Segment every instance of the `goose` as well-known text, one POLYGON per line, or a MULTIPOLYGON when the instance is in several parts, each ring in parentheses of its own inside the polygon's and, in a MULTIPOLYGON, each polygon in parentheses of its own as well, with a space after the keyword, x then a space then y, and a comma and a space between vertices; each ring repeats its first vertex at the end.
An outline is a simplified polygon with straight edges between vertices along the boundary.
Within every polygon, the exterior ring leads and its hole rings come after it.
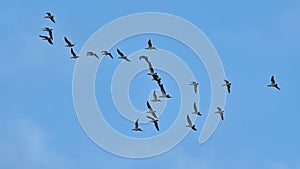
POLYGON ((75 59, 79 58, 80 57, 76 55, 72 47, 71 50, 72 57, 70 58, 75 59))
POLYGON ((48 32, 50 39, 53 40, 53 35, 52 30, 54 30, 48 27, 46 27, 42 30, 48 32))
POLYGON ((192 112, 192 114, 196 114, 200 116, 203 115, 198 111, 197 106, 195 101, 193 106, 194 108, 194 112, 192 112))
POLYGON ((118 58, 122 59, 127 60, 125 61, 131 62, 130 58, 129 60, 127 56, 122 53, 119 49, 117 49, 117 53, 121 56, 118 58))
POLYGON ((195 81, 191 82, 190 81, 190 85, 193 85, 194 89, 194 92, 197 93, 197 89, 198 83, 195 81))
POLYGON ((152 74, 152 80, 155 80, 158 84, 160 87, 161 83, 161 78, 157 75, 159 74, 156 73, 152 74))
POLYGON ((151 120, 148 122, 153 122, 157 131, 159 131, 158 120, 150 116, 145 116, 151 120))
POLYGON ((111 53, 107 51, 102 51, 102 53, 101 51, 102 55, 106 56, 110 56, 113 60, 113 57, 111 53))
POLYGON ((158 85, 160 86, 161 93, 162 95, 158 97, 163 98, 170 98, 172 97, 168 94, 166 94, 163 84, 158 85))
POLYGON ((275 81, 275 79, 273 75, 271 78, 271 84, 270 84, 266 87, 274 87, 278 89, 279 90, 281 90, 278 85, 275 81))
POLYGON ((87 52, 87 56, 93 56, 97 58, 98 60, 99 58, 99 57, 96 53, 89 51, 91 52, 87 52))
POLYGON ((47 40, 49 44, 53 45, 53 43, 50 37, 41 35, 38 36, 41 38, 43 39, 41 40, 47 40))
POLYGON ((43 17, 45 18, 49 18, 54 24, 55 22, 54 17, 49 11, 48 13, 47 11, 46 16, 43 17))
POLYGON ((144 55, 141 55, 139 58, 139 60, 144 59, 147 63, 148 61, 148 57, 144 55))
POLYGON ((224 110, 223 110, 219 107, 217 107, 217 111, 215 113, 219 114, 222 120, 224 120, 224 110))
POLYGON ((226 86, 227 88, 228 93, 230 93, 230 90, 231 84, 228 80, 224 79, 224 84, 221 86, 226 86))
POLYGON ((150 101, 155 102, 161 102, 160 98, 159 100, 156 94, 156 91, 154 89, 153 94, 153 100, 150 101))
POLYGON ((74 44, 70 42, 67 38, 68 37, 64 37, 64 40, 66 43, 65 47, 71 47, 75 46, 76 43, 74 43, 74 44))
POLYGON ((147 100, 147 107, 149 111, 146 113, 151 113, 153 117, 158 118, 155 112, 157 112, 153 110, 149 102, 147 100))
POLYGON ((154 46, 153 48, 153 46, 150 38, 148 41, 148 47, 144 49, 150 50, 154 50, 152 49, 157 50, 154 46))
POLYGON ((137 119, 135 123, 135 127, 131 130, 138 131, 143 131, 141 128, 140 129, 138 123, 139 119, 137 119))
POLYGON ((193 125, 191 120, 189 116, 190 115, 187 115, 187 119, 188 125, 185 126, 188 127, 195 131, 197 131, 197 128, 196 130, 195 125, 193 125))

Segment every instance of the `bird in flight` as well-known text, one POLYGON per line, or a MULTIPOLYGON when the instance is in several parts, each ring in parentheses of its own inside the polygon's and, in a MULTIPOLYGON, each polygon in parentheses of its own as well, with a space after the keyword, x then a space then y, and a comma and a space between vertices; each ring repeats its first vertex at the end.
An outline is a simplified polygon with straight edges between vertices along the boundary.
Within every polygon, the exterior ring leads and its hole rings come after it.
POLYGON ((224 84, 221 86, 226 86, 227 88, 228 93, 230 93, 231 84, 228 80, 224 79, 224 84))
POLYGON ((102 53, 101 51, 102 55, 106 56, 110 56, 113 60, 113 57, 111 53, 107 51, 102 51, 102 53))
POLYGON ((64 37, 64 40, 66 43, 65 47, 71 47, 75 46, 75 42, 74 44, 70 42, 67 38, 68 37, 64 37))
POLYGON ((166 92, 164 88, 163 84, 158 85, 160 86, 161 94, 162 95, 158 97, 163 98, 170 98, 172 97, 168 94, 166 94, 166 92))
POLYGON ((158 50, 154 47, 153 46, 151 40, 150 38, 148 41, 148 47, 144 49, 151 50, 158 50))
POLYGON ((47 11, 46 16, 43 17, 45 18, 49 18, 54 24, 55 22, 54 17, 49 11, 48 13, 47 11))
POLYGON ((160 98, 159 100, 156 94, 156 91, 154 89, 153 94, 153 100, 150 101, 155 102, 161 102, 160 98))
POLYGON ((131 62, 130 58, 129 60, 127 56, 122 53, 119 49, 117 49, 117 53, 121 56, 118 58, 122 59, 127 60, 125 61, 131 62))
POLYGON ((159 131, 158 120, 150 116, 145 116, 151 120, 148 122, 153 122, 157 131, 159 131))
POLYGON ((137 119, 135 123, 135 127, 131 130, 138 131, 143 131, 141 128, 140 129, 138 123, 139 119, 137 119))
POLYGON ((88 53, 87 51, 87 56, 93 56, 97 58, 98 60, 99 58, 99 57, 96 53, 89 51, 88 53))
POLYGON ((42 30, 48 32, 50 39, 53 40, 53 34, 52 30, 54 30, 48 27, 46 27, 42 30))
POLYGON ((196 129, 194 124, 192 124, 192 122, 189 116, 190 115, 187 115, 187 119, 188 125, 185 126, 188 127, 195 131, 197 131, 197 129, 196 129))
POLYGON ((73 49, 74 48, 71 48, 71 52, 72 56, 71 57, 72 59, 76 59, 80 57, 76 55, 73 49))
POLYGON ((193 106, 194 108, 194 112, 192 112, 192 114, 196 114, 200 116, 202 115, 198 110, 196 103, 195 101, 193 106))
POLYGON ((194 89, 194 92, 197 93, 197 89, 198 83, 195 81, 191 82, 190 81, 190 85, 193 85, 194 89))
POLYGON ((147 100, 147 104, 148 112, 146 113, 151 113, 153 117, 158 118, 155 112, 157 111, 154 111, 149 102, 147 100))
POLYGON ((278 89, 279 90, 281 90, 275 80, 274 76, 272 76, 271 79, 271 84, 268 85, 268 87, 274 87, 278 89))
POLYGON ((41 40, 47 40, 49 44, 53 45, 53 43, 50 37, 41 35, 38 36, 41 38, 43 39, 41 40))
POLYGON ((215 113, 219 114, 222 120, 224 120, 224 110, 223 110, 219 107, 217 107, 217 111, 215 113))

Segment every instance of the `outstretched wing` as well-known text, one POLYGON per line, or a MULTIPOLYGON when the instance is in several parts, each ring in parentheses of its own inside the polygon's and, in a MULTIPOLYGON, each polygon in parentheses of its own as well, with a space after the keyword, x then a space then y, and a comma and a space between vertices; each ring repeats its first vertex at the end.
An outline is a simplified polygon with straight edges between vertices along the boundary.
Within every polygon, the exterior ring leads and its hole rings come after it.
POLYGON ((151 48, 152 48, 152 43, 150 38, 148 41, 148 47, 151 48))
POLYGON ((138 128, 138 123, 139 119, 137 119, 135 123, 135 128, 138 128))
POLYGON ((273 75, 271 78, 271 83, 274 84, 275 84, 275 80, 273 75))
POLYGON ((121 57, 125 57, 125 55, 118 49, 117 48, 117 52, 121 57))
POLYGON ((156 121, 156 119, 150 116, 145 116, 148 118, 153 121, 156 121))
POLYGON ((162 95, 165 95, 166 94, 163 84, 158 85, 160 86, 160 88, 162 95))
POLYGON ((187 116, 187 121, 190 127, 191 125, 192 127, 192 123, 190 118, 188 114, 187 116))
POLYGON ((71 45, 71 42, 66 38, 68 37, 64 37, 65 42, 69 45, 71 45))
POLYGON ((151 106, 147 100, 147 106, 149 110, 149 111, 153 111, 153 110, 151 106))
POLYGON ((71 53, 73 56, 77 56, 76 55, 74 51, 72 47, 71 49, 71 53))
POLYGON ((158 100, 157 99, 156 91, 154 89, 153 94, 154 100, 158 100))
POLYGON ((194 103, 194 110, 197 114, 198 111, 197 106, 195 101, 194 103))

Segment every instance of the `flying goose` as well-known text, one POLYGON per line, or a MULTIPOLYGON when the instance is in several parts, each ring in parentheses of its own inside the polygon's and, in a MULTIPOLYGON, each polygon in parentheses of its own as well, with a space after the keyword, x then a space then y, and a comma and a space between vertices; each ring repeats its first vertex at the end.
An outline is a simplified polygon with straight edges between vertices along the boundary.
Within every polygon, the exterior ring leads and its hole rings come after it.
POLYGON ((230 93, 230 90, 231 84, 228 80, 224 79, 224 84, 221 86, 226 86, 227 88, 228 93, 230 93))
POLYGON ((200 116, 202 115, 198 110, 196 103, 195 101, 193 106, 194 108, 194 112, 192 112, 192 114, 196 114, 200 116))
POLYGON ((156 94, 156 91, 154 89, 153 94, 153 100, 150 101, 155 102, 161 102, 160 98, 159 100, 156 94))
POLYGON ((102 55, 106 56, 110 56, 113 60, 113 57, 111 53, 107 51, 102 51, 102 53, 101 51, 102 55))
POLYGON ((280 89, 278 85, 275 81, 275 79, 273 75, 271 78, 271 84, 268 85, 268 87, 274 87, 278 89, 279 91, 280 89))
POLYGON ((80 57, 76 55, 72 47, 71 50, 72 57, 70 58, 75 59, 79 58, 80 57))
POLYGON ((122 53, 119 49, 117 49, 117 53, 121 56, 118 58, 122 59, 127 60, 125 61, 131 62, 130 58, 129 60, 127 56, 122 53))
POLYGON ((155 127, 157 130, 158 131, 159 131, 158 120, 150 116, 145 116, 151 120, 148 122, 153 122, 155 126, 155 127))
POLYGON ((49 44, 53 45, 53 43, 50 37, 41 35, 38 36, 41 38, 43 39, 41 40, 47 40, 49 44))
POLYGON ((161 78, 157 75, 159 74, 156 73, 152 74, 152 80, 155 80, 158 84, 160 87, 161 83, 161 78))
POLYGON ((89 51, 88 53, 87 51, 87 56, 93 56, 97 58, 98 60, 99 58, 99 57, 96 53, 89 51))
POLYGON ((135 127, 131 130, 138 131, 143 131, 141 128, 140 129, 138 123, 139 119, 137 119, 135 123, 135 127))
POLYGON ((47 11, 46 16, 43 17, 45 18, 49 18, 54 24, 55 22, 54 17, 49 11, 48 13, 47 11))
POLYGON ((168 94, 166 94, 163 84, 158 85, 160 86, 161 94, 162 95, 158 97, 162 98, 170 98, 172 97, 168 94))
POLYGON ((67 38, 68 37, 64 37, 64 40, 66 43, 65 47, 71 47, 75 46, 76 43, 74 43, 74 44, 70 42, 67 38))
POLYGON ((219 107, 217 107, 217 111, 215 113, 219 114, 222 120, 224 120, 224 110, 223 110, 219 107))
POLYGON ((189 116, 190 115, 187 115, 187 119, 188 125, 185 126, 188 127, 195 131, 197 131, 197 128, 196 130, 195 125, 193 125, 191 120, 189 116))
POLYGON ((195 81, 191 82, 190 81, 190 85, 193 85, 194 89, 194 92, 197 93, 197 89, 198 83, 195 81))
POLYGON ((158 118, 156 114, 154 113, 157 111, 154 111, 148 101, 147 102, 147 106, 149 111, 146 113, 151 113, 153 117, 158 118))
POLYGON ((151 40, 150 38, 148 41, 148 47, 144 49, 150 50, 154 50, 152 49, 158 50, 154 47, 153 46, 151 40))
POLYGON ((48 27, 46 27, 42 30, 48 32, 50 39, 53 40, 53 34, 52 30, 54 30, 48 27))

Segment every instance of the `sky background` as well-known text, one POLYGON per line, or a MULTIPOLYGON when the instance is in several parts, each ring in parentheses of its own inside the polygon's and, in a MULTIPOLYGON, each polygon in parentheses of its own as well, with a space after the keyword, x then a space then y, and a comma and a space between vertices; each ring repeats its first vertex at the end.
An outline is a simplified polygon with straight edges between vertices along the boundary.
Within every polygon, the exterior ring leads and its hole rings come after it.
MULTIPOLYGON (((66 1, 62 2, 52 1, 28 1, 10 0, 0 5, 0 49, 1 53, 0 72, 0 116, 0 168, 14 169, 25 168, 37 169, 70 168, 74 169, 89 168, 130 168, 134 167, 147 168, 178 168, 217 169, 221 168, 240 169, 300 169, 299 124, 300 113, 297 107, 299 103, 299 73, 300 54, 299 50, 300 34, 300 0, 272 1, 243 1, 231 0, 222 2, 212 1, 160 1, 154 0, 150 2, 134 0, 130 1, 66 1), (123 16, 138 12, 163 12, 179 16, 191 22, 206 34, 216 48, 225 69, 226 78, 232 82, 232 93, 228 94, 225 110, 225 117, 212 137, 204 144, 197 143, 199 132, 192 132, 177 146, 167 153, 147 159, 130 159, 116 156, 105 151, 92 142, 81 127, 74 109, 72 97, 72 79, 75 61, 70 59, 70 51, 64 47, 63 35, 77 43, 74 49, 78 53, 91 35, 100 28, 111 21, 123 16), (45 25, 54 28, 54 46, 49 45, 38 37, 45 25), (274 75, 282 90, 267 88, 271 75, 274 75), (43 18, 48 10, 55 15, 56 25, 43 18)), ((205 119, 205 113, 209 107, 210 97, 205 90, 210 90, 207 74, 199 74, 199 83, 205 87, 199 87, 204 94, 200 107, 203 111, 204 116, 198 119, 196 124, 200 129, 205 119)), ((148 36, 134 38, 131 46, 127 48, 123 41, 119 45, 130 53, 136 50, 135 45, 145 47, 148 36), (144 40, 144 46, 135 42, 144 40)), ((164 46, 166 39, 154 36, 155 45, 171 51, 178 49, 169 45, 164 46)), ((124 122, 117 126, 121 132, 130 135, 133 124, 124 122)), ((133 103, 142 110, 145 103, 133 103)), ((171 84, 167 91, 175 91, 171 84)), ((172 79, 163 73, 161 74, 167 79, 172 79)), ((113 64, 117 64, 121 61, 113 60, 113 64)), ((98 74, 97 83, 102 80, 98 74)), ((151 124, 145 128, 153 129, 151 124)), ((96 91, 101 91, 100 84, 96 91)))

